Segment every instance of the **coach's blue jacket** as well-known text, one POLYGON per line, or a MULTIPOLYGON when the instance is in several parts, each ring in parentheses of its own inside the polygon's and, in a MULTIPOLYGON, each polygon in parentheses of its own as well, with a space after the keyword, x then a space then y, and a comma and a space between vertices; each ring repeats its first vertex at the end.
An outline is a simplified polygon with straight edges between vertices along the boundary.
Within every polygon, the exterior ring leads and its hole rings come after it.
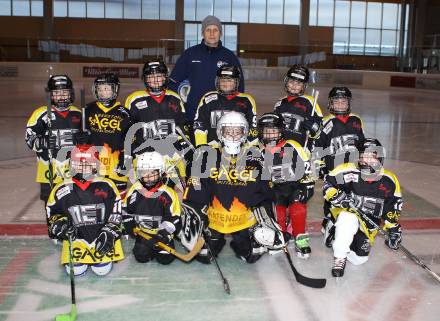
POLYGON ((238 59, 233 52, 223 46, 220 40, 218 47, 213 48, 206 46, 203 40, 200 44, 194 46, 187 49, 178 59, 175 66, 170 75, 170 89, 178 92, 179 84, 185 80, 189 81, 191 88, 187 101, 185 105, 187 119, 192 122, 194 118, 199 102, 203 95, 209 91, 215 90, 215 80, 217 69, 223 65, 230 65, 239 67, 242 75, 239 87, 239 92, 244 92, 244 78, 240 63, 238 59))

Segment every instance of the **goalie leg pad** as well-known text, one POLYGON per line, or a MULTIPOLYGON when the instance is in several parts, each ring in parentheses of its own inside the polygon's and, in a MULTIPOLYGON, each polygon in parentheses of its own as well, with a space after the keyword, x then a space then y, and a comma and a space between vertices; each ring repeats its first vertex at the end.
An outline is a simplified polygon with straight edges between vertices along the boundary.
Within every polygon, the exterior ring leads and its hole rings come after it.
MULTIPOLYGON (((74 271, 74 275, 75 277, 85 275, 87 271, 88 267, 88 265, 86 264, 74 264, 73 271, 74 271)), ((69 264, 65 264, 65 269, 67 274, 70 275, 70 269, 69 264)))
POLYGON ((111 269, 112 271, 113 262, 105 262, 107 263, 102 263, 91 265, 91 269, 95 274, 100 276, 104 276, 110 273, 111 269))
POLYGON ((266 252, 266 248, 258 243, 251 238, 251 230, 247 229, 232 234, 232 240, 230 244, 231 247, 237 256, 248 263, 254 263, 266 252))
POLYGON ((148 262, 152 260, 154 255, 153 252, 154 243, 139 236, 136 236, 136 239, 135 244, 133 248, 133 254, 136 260, 140 263, 144 263, 148 262))

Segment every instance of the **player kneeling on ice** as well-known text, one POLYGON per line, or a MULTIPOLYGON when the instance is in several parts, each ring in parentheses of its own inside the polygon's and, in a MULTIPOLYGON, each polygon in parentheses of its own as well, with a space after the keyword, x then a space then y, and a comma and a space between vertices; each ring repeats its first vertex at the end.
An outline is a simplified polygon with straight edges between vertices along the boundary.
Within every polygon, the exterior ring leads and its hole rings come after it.
POLYGON ((217 135, 221 145, 217 149, 210 146, 201 146, 195 152, 194 161, 192 165, 192 175, 189 180, 183 196, 185 207, 190 207, 201 218, 204 227, 208 227, 203 234, 209 244, 210 254, 207 247, 203 248, 197 258, 201 262, 210 263, 212 255, 217 256, 225 244, 225 234, 232 234, 232 240, 230 245, 237 256, 249 263, 255 263, 268 248, 281 248, 284 244, 283 236, 273 219, 272 208, 272 195, 269 185, 269 180, 261 180, 262 168, 262 159, 260 151, 255 147, 248 147, 244 146, 248 136, 249 125, 242 113, 231 111, 220 118, 217 124, 217 135), (194 172, 200 171, 199 175, 194 172))
POLYGON ((164 160, 162 155, 155 151, 148 151, 137 156, 136 167, 136 171, 138 179, 130 188, 123 203, 123 208, 124 224, 129 233, 133 235, 133 229, 136 228, 140 230, 142 235, 136 235, 136 239, 133 251, 134 256, 137 261, 141 263, 145 263, 155 258, 160 264, 169 264, 174 260, 174 256, 157 245, 158 241, 174 249, 173 237, 180 231, 180 215, 181 211, 180 202, 177 193, 171 188, 167 184, 166 174, 164 172, 164 160))
POLYGON ((305 233, 306 215, 306 203, 313 196, 314 188, 314 182, 311 177, 310 154, 297 142, 293 140, 285 140, 283 132, 283 119, 281 115, 277 113, 266 113, 259 119, 258 125, 260 145, 265 161, 263 166, 269 170, 270 178, 273 184, 273 190, 275 194, 276 210, 277 221, 286 239, 291 239, 291 234, 287 232, 286 211, 289 215, 297 254, 300 258, 309 258, 311 251, 309 244, 309 235, 305 233))
MULTIPOLYGON (((334 260, 332 275, 336 277, 343 276, 347 259, 355 265, 363 264, 368 260, 368 256, 378 230, 373 227, 372 222, 378 225, 384 219, 384 229, 388 231, 388 236, 385 242, 388 247, 394 250, 398 249, 401 239, 401 227, 398 222, 402 206, 402 201, 400 185, 396 176, 391 172, 383 168, 384 154, 385 150, 377 139, 367 138, 359 144, 359 159, 358 164, 347 163, 339 165, 326 176, 323 188, 324 198, 331 203, 331 213, 335 220, 334 239, 333 244, 334 260)), ((330 220, 329 224, 333 224, 330 220)))
POLYGON ((69 274, 69 240, 72 240, 74 271, 75 276, 85 274, 89 266, 96 275, 107 275, 111 270, 113 262, 122 260, 124 256, 120 241, 122 216, 121 211, 121 199, 117 188, 111 180, 95 176, 99 167, 99 154, 94 146, 88 145, 78 145, 71 151, 70 162, 70 171, 71 177, 55 186, 49 197, 47 205, 47 213, 51 231, 56 238, 63 241, 61 263, 66 266, 66 270, 69 274))

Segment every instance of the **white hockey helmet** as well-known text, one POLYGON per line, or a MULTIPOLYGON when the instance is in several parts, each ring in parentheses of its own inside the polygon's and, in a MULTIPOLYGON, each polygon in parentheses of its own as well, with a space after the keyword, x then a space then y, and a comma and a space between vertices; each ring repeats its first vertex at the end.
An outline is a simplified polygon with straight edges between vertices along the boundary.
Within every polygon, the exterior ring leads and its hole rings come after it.
POLYGON ((138 156, 136 166, 136 170, 138 177, 142 184, 146 187, 151 187, 155 185, 162 179, 164 172, 164 161, 163 156, 159 153, 155 151, 146 152, 138 156))
POLYGON ((249 125, 244 115, 239 112, 232 111, 225 114, 218 120, 217 125, 217 136, 222 145, 227 153, 231 155, 235 155, 239 153, 241 147, 247 139, 248 134, 249 130, 249 125))

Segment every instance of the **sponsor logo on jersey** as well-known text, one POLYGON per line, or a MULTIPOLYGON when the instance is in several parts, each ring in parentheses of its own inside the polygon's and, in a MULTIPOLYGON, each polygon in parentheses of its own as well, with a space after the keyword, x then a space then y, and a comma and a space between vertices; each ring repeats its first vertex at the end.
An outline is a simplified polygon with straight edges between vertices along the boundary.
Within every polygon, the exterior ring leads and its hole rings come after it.
POLYGON ((378 189, 383 191, 385 193, 385 197, 389 197, 388 196, 390 192, 390 188, 389 190, 383 183, 381 183, 378 188, 378 189))
POLYGON ((159 195, 158 198, 158 200, 166 206, 168 206, 170 204, 170 200, 168 200, 165 196, 161 195, 159 195))
POLYGON ((307 107, 299 102, 296 102, 292 105, 295 107, 301 109, 305 112, 307 111, 307 107))
POLYGON ((254 170, 249 169, 245 169, 241 170, 233 169, 228 170, 222 165, 220 169, 215 168, 211 168, 210 173, 210 177, 216 180, 225 180, 229 182, 238 181, 238 180, 246 182, 254 182, 256 181, 255 177, 256 177, 254 170))
POLYGON ((137 193, 133 193, 130 197, 129 204, 131 204, 135 202, 137 197, 137 193))
POLYGON ((210 94, 212 95, 207 95, 209 96, 205 97, 205 104, 211 103, 210 102, 218 99, 218 95, 216 94, 210 94))
POLYGON ((201 61, 199 60, 193 60, 190 62, 195 63, 201 63, 201 61))
POLYGON ((170 101, 168 104, 168 106, 173 112, 177 112, 177 108, 178 108, 177 104, 174 104, 176 103, 170 101))
POLYGON ((324 127, 323 132, 328 135, 331 131, 333 127, 333 124, 334 123, 330 122, 324 127))
POLYGON ((361 124, 360 123, 356 121, 357 122, 353 122, 352 127, 359 130, 361 129, 361 124))
POLYGON ((148 105, 147 101, 144 100, 136 103, 135 102, 135 106, 139 109, 143 109, 148 107, 148 105))
POLYGON ((96 188, 94 192, 94 195, 100 197, 104 198, 105 200, 108 196, 108 192, 104 191, 105 190, 101 190, 97 188, 96 188))
POLYGON ((74 123, 80 123, 80 118, 77 116, 72 116, 71 120, 73 124, 74 123))
POLYGON ((70 188, 67 186, 65 186, 61 188, 56 192, 56 196, 59 201, 62 197, 63 197, 70 193, 70 188))
POLYGON ((353 173, 347 173, 349 174, 345 174, 343 175, 344 181, 344 182, 348 183, 349 182, 358 182, 359 180, 359 176, 357 174, 353 173))
POLYGON ((236 106, 240 107, 244 109, 246 108, 246 106, 245 102, 239 101, 237 103, 236 101, 236 106))
POLYGON ((223 66, 229 64, 227 62, 219 60, 217 63, 217 67, 220 68, 223 66))
POLYGON ((121 131, 121 127, 122 117, 116 115, 96 114, 92 117, 89 117, 89 121, 91 128, 92 131, 100 132, 105 133, 115 133, 116 131, 120 132, 121 131))
POLYGON ((72 251, 74 260, 78 261, 82 261, 86 260, 96 262, 101 262, 105 258, 112 260, 119 257, 121 255, 119 254, 115 254, 114 249, 113 249, 106 254, 105 255, 101 255, 101 254, 88 248, 74 247, 73 247, 72 251))

